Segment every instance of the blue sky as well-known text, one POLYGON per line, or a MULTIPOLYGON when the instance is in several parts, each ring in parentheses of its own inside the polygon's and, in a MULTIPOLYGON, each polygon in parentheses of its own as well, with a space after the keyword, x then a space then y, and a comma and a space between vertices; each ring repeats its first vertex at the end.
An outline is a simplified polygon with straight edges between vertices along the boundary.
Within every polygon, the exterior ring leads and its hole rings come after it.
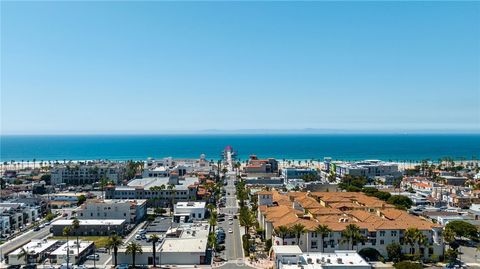
POLYGON ((226 130, 254 129, 297 130, 306 128, 353 131, 396 131, 415 132, 429 130, 444 132, 480 131, 480 3, 468 2, 215 2, 205 3, 142 2, 9 2, 1 1, 1 134, 153 133, 182 132, 213 129, 226 130))

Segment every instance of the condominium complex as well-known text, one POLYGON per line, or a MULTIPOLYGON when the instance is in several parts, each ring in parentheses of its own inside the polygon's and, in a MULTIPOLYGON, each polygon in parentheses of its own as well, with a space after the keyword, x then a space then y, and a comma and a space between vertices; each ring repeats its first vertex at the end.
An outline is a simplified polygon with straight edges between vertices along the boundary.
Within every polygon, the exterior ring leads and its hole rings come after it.
POLYGON ((263 174, 278 173, 278 161, 272 158, 262 159, 258 159, 256 155, 251 155, 246 166, 244 168, 244 172, 248 174, 263 174))
POLYGON ((36 220, 40 217, 40 206, 30 206, 24 203, 3 202, 5 203, 0 203, 0 230, 3 234, 7 234, 12 232, 23 227, 28 223, 31 223, 36 220))
POLYGON ((89 163, 75 163, 59 164, 53 167, 51 171, 51 184, 56 185, 60 184, 75 185, 90 184, 98 181, 103 178, 105 178, 109 181, 116 183, 122 180, 125 174, 125 164, 121 163, 105 162, 93 162, 89 163))
POLYGON ((257 193, 259 206, 258 215, 258 221, 261 227, 265 229, 267 238, 272 238, 273 245, 299 245, 302 251, 307 252, 323 251, 329 253, 339 250, 374 248, 382 255, 387 256, 386 246, 392 243, 400 243, 406 253, 420 253, 427 257, 434 255, 438 256, 443 255, 443 243, 441 237, 442 226, 438 225, 409 214, 405 211, 395 209, 393 205, 361 193, 343 192, 292 192, 283 194, 276 191, 262 191, 257 193), (426 246, 421 246, 416 250, 404 242, 404 233, 409 228, 418 228, 428 239, 426 246), (344 240, 342 233, 349 224, 354 224, 360 229, 360 233, 366 240, 353 246, 344 240), (298 243, 295 236, 289 235, 283 240, 274 230, 281 226, 291 227, 296 224, 300 224, 304 226, 307 232, 303 233, 298 243), (333 231, 321 242, 320 237, 314 230, 321 224, 329 227, 333 231))
POLYGON ((398 169, 398 164, 394 163, 389 163, 378 160, 365 160, 365 161, 350 163, 328 163, 328 169, 335 172, 336 176, 343 176, 347 175, 356 176, 361 176, 369 178, 374 178, 377 176, 401 176, 402 174, 398 169))

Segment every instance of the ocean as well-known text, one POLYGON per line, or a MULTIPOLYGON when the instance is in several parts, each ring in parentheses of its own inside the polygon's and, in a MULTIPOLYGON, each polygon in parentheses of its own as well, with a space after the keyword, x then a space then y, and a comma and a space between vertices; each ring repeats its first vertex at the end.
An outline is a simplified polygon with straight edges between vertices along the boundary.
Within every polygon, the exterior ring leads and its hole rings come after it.
POLYGON ((240 159, 245 160, 249 155, 254 154, 261 158, 266 157, 301 160, 310 159, 322 159, 326 157, 331 157, 335 160, 351 160, 376 159, 398 161, 408 161, 428 159, 436 161, 443 157, 461 158, 470 159, 480 157, 480 134, 453 134, 445 135, 423 134, 383 134, 299 135, 252 135, 219 135, 76 135, 54 136, 21 136, 5 135, 0 137, 0 158, 2 162, 9 161, 34 160, 40 161, 51 160, 94 160, 98 159, 119 160, 142 160, 148 157, 160 158, 169 156, 180 158, 197 158, 202 154, 206 154, 207 159, 219 159, 224 146, 230 145, 236 150, 240 159))

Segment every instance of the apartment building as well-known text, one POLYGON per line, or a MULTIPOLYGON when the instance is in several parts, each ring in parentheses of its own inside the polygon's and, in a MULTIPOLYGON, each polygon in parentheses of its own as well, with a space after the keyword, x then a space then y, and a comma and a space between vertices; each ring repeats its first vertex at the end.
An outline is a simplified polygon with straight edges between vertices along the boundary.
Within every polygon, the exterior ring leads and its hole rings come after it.
POLYGON ((93 200, 88 200, 83 204, 77 212, 78 219, 124 219, 127 223, 132 224, 139 223, 146 218, 147 210, 147 201, 143 199, 135 200, 103 200, 95 199, 93 200))
POLYGON ((303 168, 287 167, 289 168, 284 168, 281 170, 281 174, 287 181, 293 179, 302 179, 304 176, 309 175, 317 175, 317 171, 315 169, 307 168, 303 168))
POLYGON ((0 218, 2 221, 2 229, 6 232, 12 232, 19 229, 36 220, 40 217, 40 206, 29 206, 24 203, 5 202, 0 204, 0 218))
POLYGON ((74 185, 91 184, 98 181, 103 178, 105 178, 109 181, 117 183, 124 179, 125 171, 125 164, 116 162, 90 162, 88 163, 76 163, 58 164, 53 167, 51 171, 51 184, 56 185, 61 184, 74 185))
POLYGON ((144 165, 144 169, 141 175, 145 178, 150 177, 166 177, 170 176, 170 173, 173 172, 177 173, 181 177, 188 175, 186 174, 201 173, 207 173, 211 172, 213 168, 213 164, 206 160, 206 156, 203 154, 197 159, 173 159, 172 157, 168 157, 157 160, 152 158, 148 158, 144 165))
POLYGON ((244 172, 248 174, 263 174, 278 173, 278 161, 273 158, 262 159, 258 159, 256 155, 251 155, 246 166, 244 168, 244 172))
POLYGON ((401 244, 405 253, 422 253, 426 257, 443 255, 443 243, 441 237, 442 226, 438 225, 409 214, 405 211, 397 210, 393 206, 375 198, 367 196, 362 193, 342 192, 293 192, 282 194, 275 191, 262 191, 257 193, 259 206, 257 218, 261 227, 265 229, 266 237, 272 239, 273 245, 298 245, 305 252, 314 252, 321 251, 331 253, 337 250, 345 250, 371 248, 376 249, 382 256, 387 256, 386 247, 393 242, 401 244), (404 243, 403 239, 405 231, 410 227, 419 229, 428 239, 428 246, 420 246, 415 249, 404 243), (288 235, 284 240, 274 232, 276 228, 282 226, 291 227, 296 224, 302 224, 307 231, 300 236, 300 240, 296 243, 296 236, 288 235), (350 223, 359 227, 361 233, 366 241, 351 245, 342 238, 342 233, 350 223), (314 231, 320 224, 326 225, 333 231, 321 242, 320 236, 314 231))
POLYGON ((329 167, 334 168, 336 175, 341 177, 346 175, 357 176, 361 176, 372 179, 378 176, 392 176, 397 177, 403 175, 398 169, 398 164, 394 163, 389 163, 378 160, 365 160, 365 161, 350 163, 337 163, 335 164, 329 163, 329 167))

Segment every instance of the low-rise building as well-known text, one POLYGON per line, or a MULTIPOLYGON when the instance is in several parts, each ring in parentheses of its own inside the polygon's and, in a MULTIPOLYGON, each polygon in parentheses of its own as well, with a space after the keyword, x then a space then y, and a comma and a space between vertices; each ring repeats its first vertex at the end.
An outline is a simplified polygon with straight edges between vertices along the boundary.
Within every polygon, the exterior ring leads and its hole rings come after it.
POLYGON ((298 179, 302 179, 304 176, 309 175, 316 175, 318 174, 316 170, 315 169, 307 168, 301 168, 289 167, 287 168, 283 168, 281 171, 281 175, 286 179, 284 180, 298 179))
MULTIPOLYGON (((207 260, 207 245, 209 229, 209 224, 206 222, 196 222, 192 223, 183 223, 174 228, 170 228, 156 246, 156 264, 169 265, 195 265, 206 264, 207 260)), ((142 246, 143 253, 136 255, 136 264, 141 265, 149 265, 153 264, 153 249, 151 245, 147 246, 142 246)), ((132 264, 132 255, 126 253, 126 247, 125 245, 118 249, 118 264, 125 263, 132 264)))
POLYGON ((48 258, 49 254, 60 245, 58 240, 37 240, 35 239, 23 246, 13 251, 8 254, 8 264, 11 265, 39 264, 45 259, 48 258))
POLYGON ((361 162, 349 163, 339 163, 334 165, 336 175, 341 177, 347 175, 356 176, 360 176, 373 179, 378 176, 391 176, 398 177, 403 174, 398 170, 398 164, 394 163, 389 163, 378 160, 366 160, 361 162))
POLYGON ((276 159, 272 158, 262 159, 258 159, 256 155, 251 155, 246 166, 244 168, 244 172, 248 174, 265 174, 278 173, 278 162, 276 159))
MULTIPOLYGON (((127 222, 125 219, 80 219, 79 222, 80 226, 79 229, 71 230, 71 236, 99 236, 115 234, 120 235, 124 235, 127 222)), ((54 236, 63 236, 63 228, 72 226, 72 219, 59 219, 52 223, 51 230, 54 236)))
POLYGON ((274 268, 279 269, 372 269, 371 265, 362 258, 356 251, 348 250, 337 250, 332 253, 311 252, 303 253, 299 247, 295 245, 291 246, 272 246, 272 253, 275 264, 274 268))
POLYGON ((147 210, 147 201, 143 199, 133 200, 113 200, 109 199, 101 200, 96 199, 94 200, 88 200, 83 204, 77 212, 78 219, 124 219, 127 223, 132 224, 138 223, 146 218, 147 210))
POLYGON ((175 204, 174 211, 174 221, 177 222, 189 222, 203 220, 205 217, 206 207, 206 203, 204 202, 188 201, 190 202, 178 202, 175 204))
POLYGON ((76 264, 80 261, 85 260, 86 256, 93 252, 94 248, 94 241, 85 241, 79 240, 78 245, 76 240, 69 240, 62 245, 51 253, 49 257, 50 257, 51 263, 62 264, 67 263, 67 258, 69 263, 76 264))

